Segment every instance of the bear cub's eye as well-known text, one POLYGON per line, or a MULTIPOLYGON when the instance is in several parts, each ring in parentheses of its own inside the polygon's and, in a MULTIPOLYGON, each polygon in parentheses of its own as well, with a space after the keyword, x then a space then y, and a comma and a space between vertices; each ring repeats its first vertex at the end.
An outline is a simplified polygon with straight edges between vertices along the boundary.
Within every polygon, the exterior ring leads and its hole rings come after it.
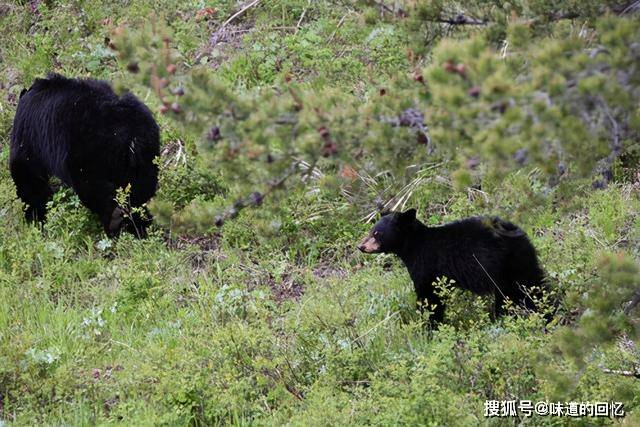
POLYGON ((374 231, 373 235, 374 237, 378 237, 380 233, 378 232, 380 231, 374 231))

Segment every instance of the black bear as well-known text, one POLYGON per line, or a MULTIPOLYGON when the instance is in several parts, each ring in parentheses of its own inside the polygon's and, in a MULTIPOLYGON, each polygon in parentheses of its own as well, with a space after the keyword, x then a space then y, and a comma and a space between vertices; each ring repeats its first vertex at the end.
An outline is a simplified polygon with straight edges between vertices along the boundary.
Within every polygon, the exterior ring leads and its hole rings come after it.
POLYGON ((90 79, 72 79, 51 73, 44 79, 36 79, 32 86, 21 94, 13 124, 10 155, 10 169, 19 197, 27 206, 25 213, 27 220, 45 221, 46 204, 52 194, 49 180, 51 176, 57 177, 65 184, 73 188, 84 205, 98 216, 108 236, 115 236, 123 229, 144 237, 151 217, 145 208, 138 209, 155 194, 158 178, 158 167, 153 161, 159 154, 159 128, 148 108, 131 93, 118 97, 107 82, 90 79), (130 185, 129 206, 121 207, 115 202, 116 190, 130 185))
POLYGON ((435 323, 442 321, 444 308, 431 283, 444 276, 455 281, 455 285, 480 295, 495 294, 495 317, 501 316, 504 311, 503 305, 506 298, 529 310, 537 310, 532 297, 538 297, 544 282, 544 274, 538 263, 536 252, 523 230, 511 223, 496 217, 473 217, 436 227, 428 227, 416 219, 416 209, 411 209, 403 213, 397 212, 384 214, 358 248, 364 253, 394 253, 403 261, 412 279, 419 304, 427 300, 428 304, 436 304, 432 317, 435 323))

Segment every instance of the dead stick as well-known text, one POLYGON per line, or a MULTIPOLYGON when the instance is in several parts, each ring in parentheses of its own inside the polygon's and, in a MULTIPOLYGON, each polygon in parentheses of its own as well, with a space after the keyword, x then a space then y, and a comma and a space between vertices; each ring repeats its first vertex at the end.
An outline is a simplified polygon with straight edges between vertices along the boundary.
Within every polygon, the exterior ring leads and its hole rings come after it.
POLYGON ((336 34, 339 28, 340 28, 344 21, 347 16, 350 15, 351 11, 348 11, 340 20, 337 25, 334 31, 331 35, 328 40, 328 44, 329 43, 332 41, 336 34))
POLYGON ((299 30, 301 24, 306 14, 308 9, 306 8, 305 8, 298 21, 296 25, 295 33, 293 34, 297 34, 299 30))
POLYGON ((236 18, 241 15, 245 12, 252 7, 253 7, 258 4, 261 0, 254 0, 254 1, 248 4, 234 14, 223 23, 217 31, 219 31, 222 29, 236 18))
POLYGON ((640 372, 637 372, 625 370, 614 370, 606 368, 602 368, 602 369, 604 373, 620 375, 630 377, 640 378, 640 372))

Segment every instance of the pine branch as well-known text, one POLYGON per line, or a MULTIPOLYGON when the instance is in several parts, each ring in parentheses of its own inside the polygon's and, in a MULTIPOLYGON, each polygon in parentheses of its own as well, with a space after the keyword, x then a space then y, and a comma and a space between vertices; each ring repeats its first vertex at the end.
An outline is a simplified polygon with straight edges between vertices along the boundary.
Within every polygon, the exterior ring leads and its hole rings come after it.
POLYGON ((260 206, 265 198, 276 190, 282 187, 287 180, 297 171, 300 164, 300 161, 294 161, 289 167, 285 173, 280 178, 269 183, 267 188, 263 194, 257 191, 252 192, 248 197, 237 199, 232 206, 216 217, 215 224, 217 227, 221 227, 227 220, 237 217, 239 211, 247 207, 255 207, 260 206))

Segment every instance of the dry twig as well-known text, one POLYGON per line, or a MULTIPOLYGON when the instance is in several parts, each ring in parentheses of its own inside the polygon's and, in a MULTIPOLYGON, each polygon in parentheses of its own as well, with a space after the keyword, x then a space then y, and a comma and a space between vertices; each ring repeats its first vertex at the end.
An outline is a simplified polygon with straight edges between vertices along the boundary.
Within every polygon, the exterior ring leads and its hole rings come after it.
POLYGON ((257 5, 262 0, 254 0, 245 6, 229 18, 218 28, 217 32, 221 30, 239 16, 241 15, 251 8, 257 5))

